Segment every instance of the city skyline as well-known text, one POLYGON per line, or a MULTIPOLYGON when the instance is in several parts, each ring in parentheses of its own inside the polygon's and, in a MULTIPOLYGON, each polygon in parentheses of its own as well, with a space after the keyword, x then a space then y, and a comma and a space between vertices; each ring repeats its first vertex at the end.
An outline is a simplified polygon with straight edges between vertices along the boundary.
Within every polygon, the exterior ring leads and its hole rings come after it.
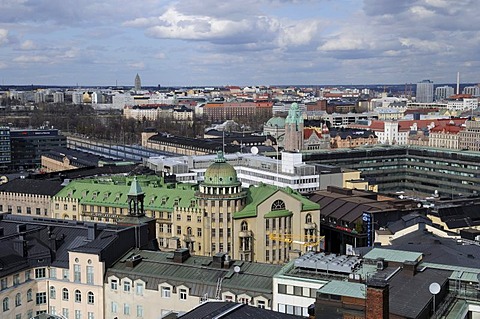
POLYGON ((324 83, 353 84, 398 83, 416 83, 424 79, 430 79, 436 83, 454 83, 457 71, 461 73, 461 82, 476 83, 480 81, 476 73, 479 65, 480 33, 473 22, 480 11, 473 0, 457 1, 453 4, 445 0, 410 0, 406 1, 354 0, 342 1, 250 0, 229 2, 180 0, 175 2, 155 0, 143 2, 136 6, 124 0, 95 2, 67 0, 42 2, 8 1, 1 3, 2 15, 0 19, 0 71, 2 84, 9 85, 37 84, 58 85, 131 86, 138 72, 144 86, 235 85, 277 85, 294 83, 312 85, 324 83))

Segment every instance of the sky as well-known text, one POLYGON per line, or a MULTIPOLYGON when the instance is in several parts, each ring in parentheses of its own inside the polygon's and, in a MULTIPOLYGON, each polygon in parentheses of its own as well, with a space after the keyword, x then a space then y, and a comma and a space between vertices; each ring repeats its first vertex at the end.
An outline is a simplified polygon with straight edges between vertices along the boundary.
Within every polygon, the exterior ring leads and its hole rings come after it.
POLYGON ((480 6, 477 0, 230 0, 181 0, 175 1, 151 0, 0 0, 0 84, 30 85, 133 86, 135 75, 139 74, 145 86, 298 85, 342 84, 346 85, 415 83, 428 78, 436 83, 454 83, 459 71, 462 83, 480 83, 480 6))

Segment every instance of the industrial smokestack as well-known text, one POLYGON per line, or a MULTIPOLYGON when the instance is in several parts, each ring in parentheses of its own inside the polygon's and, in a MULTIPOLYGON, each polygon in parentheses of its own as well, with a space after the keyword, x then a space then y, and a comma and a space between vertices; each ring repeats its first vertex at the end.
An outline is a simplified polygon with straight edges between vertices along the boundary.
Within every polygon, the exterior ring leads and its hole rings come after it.
POLYGON ((457 80, 456 93, 457 95, 460 94, 460 72, 457 72, 457 80))

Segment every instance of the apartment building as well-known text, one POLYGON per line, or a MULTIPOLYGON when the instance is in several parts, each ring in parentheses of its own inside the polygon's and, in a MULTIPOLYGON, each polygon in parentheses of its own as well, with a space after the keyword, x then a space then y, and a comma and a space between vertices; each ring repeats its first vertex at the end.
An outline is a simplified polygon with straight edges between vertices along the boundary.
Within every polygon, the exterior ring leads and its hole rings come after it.
POLYGON ((147 224, 132 227, 118 226, 114 227, 98 224, 90 224, 72 221, 64 221, 26 216, 21 216, 5 213, 0 216, 0 261, 2 265, 0 272, 0 298, 2 305, 0 316, 6 319, 14 319, 28 318, 45 313, 62 316, 64 318, 105 318, 104 309, 104 290, 103 279, 106 270, 131 247, 150 247, 147 232, 147 224))

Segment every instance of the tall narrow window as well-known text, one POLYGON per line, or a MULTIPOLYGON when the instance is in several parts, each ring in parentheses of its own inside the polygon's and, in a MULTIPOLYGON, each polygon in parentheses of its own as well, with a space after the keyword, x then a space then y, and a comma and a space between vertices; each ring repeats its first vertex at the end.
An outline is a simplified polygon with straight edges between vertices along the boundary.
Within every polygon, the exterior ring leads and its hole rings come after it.
POLYGON ((86 267, 87 273, 87 284, 94 284, 94 270, 93 266, 88 266, 86 267))
POLYGON ((56 290, 54 286, 50 286, 49 295, 51 300, 52 299, 56 299, 56 290))
POLYGON ((74 281, 77 282, 81 282, 81 266, 79 264, 75 264, 74 267, 74 281))
POLYGON ((82 298, 81 299, 81 294, 80 290, 75 290, 75 302, 76 302, 80 303, 82 298))
POLYGON ((89 293, 88 291, 87 298, 88 296, 87 300, 88 298, 88 304, 94 304, 95 302, 94 293, 90 291, 89 293))

